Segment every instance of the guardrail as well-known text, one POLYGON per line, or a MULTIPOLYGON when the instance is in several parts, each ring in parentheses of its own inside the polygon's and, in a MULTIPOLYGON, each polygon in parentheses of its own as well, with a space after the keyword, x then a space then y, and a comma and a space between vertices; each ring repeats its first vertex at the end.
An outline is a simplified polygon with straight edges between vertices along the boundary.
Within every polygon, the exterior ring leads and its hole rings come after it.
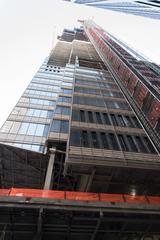
POLYGON ((32 189, 16 188, 13 188, 9 189, 0 189, 0 196, 16 197, 37 198, 43 198, 58 199, 78 201, 91 201, 110 202, 115 203, 119 202, 121 203, 150 204, 160 204, 160 196, 136 196, 124 194, 114 194, 102 193, 82 192, 61 191, 54 190, 50 190, 32 189))

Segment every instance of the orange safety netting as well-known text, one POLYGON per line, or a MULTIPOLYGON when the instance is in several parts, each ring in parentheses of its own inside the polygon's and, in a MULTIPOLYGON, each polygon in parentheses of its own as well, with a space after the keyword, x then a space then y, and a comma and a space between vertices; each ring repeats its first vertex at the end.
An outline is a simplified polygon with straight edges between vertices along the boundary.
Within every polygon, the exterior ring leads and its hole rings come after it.
POLYGON ((10 188, 12 189, 0 189, 0 196, 5 196, 35 198, 45 198, 56 199, 73 200, 78 201, 76 200, 89 201, 112 202, 117 203, 117 202, 128 203, 133 203, 154 204, 160 204, 160 196, 136 196, 121 194, 113 194, 101 193, 81 192, 75 192, 50 190, 34 189, 14 188, 10 188))

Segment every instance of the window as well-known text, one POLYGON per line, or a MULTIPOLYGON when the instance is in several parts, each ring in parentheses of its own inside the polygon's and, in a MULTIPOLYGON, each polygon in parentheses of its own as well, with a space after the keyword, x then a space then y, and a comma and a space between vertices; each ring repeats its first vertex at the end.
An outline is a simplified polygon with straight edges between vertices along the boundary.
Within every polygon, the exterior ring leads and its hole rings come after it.
POLYGON ((104 107, 104 103, 103 99, 97 99, 85 97, 75 96, 73 98, 73 103, 76 104, 88 105, 100 107, 104 107))
POLYGON ((28 109, 26 114, 27 116, 36 117, 48 118, 52 118, 53 112, 53 111, 42 110, 38 109, 28 109))
POLYGON ((81 139, 82 147, 90 147, 89 144, 88 134, 86 130, 85 132, 84 129, 81 133, 81 139))
POLYGON ((71 91, 73 90, 69 89, 62 88, 62 92, 66 94, 71 94, 73 92, 71 91))
POLYGON ((55 113, 65 115, 69 115, 70 113, 70 108, 69 107, 65 107, 57 106, 55 112, 55 113))
POLYGON ((21 123, 22 122, 13 122, 13 124, 10 130, 10 133, 17 134, 19 130, 21 123))
POLYGON ((58 102, 62 102, 71 103, 72 99, 71 97, 65 97, 63 96, 58 98, 58 102))
POLYGON ((85 112, 82 110, 80 110, 80 120, 81 122, 85 122, 85 112))
POLYGON ((36 129, 35 134, 37 136, 42 136, 43 134, 44 129, 44 125, 40 124, 38 124, 36 129))
MULTIPOLYGON (((24 134, 31 135, 35 135, 35 133, 37 125, 32 123, 27 123, 28 127, 28 129, 25 124, 25 126, 27 129, 26 133, 24 134)), ((22 124, 23 124, 23 123, 22 122, 22 124)))
POLYGON ((67 86, 72 87, 72 83, 68 82, 62 82, 62 86, 67 86))
POLYGON ((88 118, 90 123, 94 123, 93 114, 91 111, 88 111, 88 118))
POLYGON ((131 120, 129 116, 124 116, 124 120, 126 124, 126 126, 130 127, 134 127, 131 120))
POLYGON ((42 124, 26 123, 22 123, 19 131, 19 134, 33 135, 34 137, 34 135, 37 136, 47 136, 48 131, 49 127, 50 126, 42 124))
POLYGON ((98 137, 96 132, 91 132, 92 142, 93 147, 95 148, 99 148, 99 146, 98 137))
POLYGON ((80 121, 79 116, 79 111, 75 109, 73 109, 72 112, 72 120, 75 121, 80 121))
POLYGON ((148 149, 151 153, 156 153, 156 151, 152 144, 148 138, 149 137, 145 137, 143 138, 146 145, 147 145, 148 149))
POLYGON ((29 123, 22 123, 19 131, 19 134, 26 134, 29 126, 29 123))
POLYGON ((143 143, 142 139, 138 136, 135 137, 136 141, 136 142, 140 152, 147 152, 147 151, 143 143))
POLYGON ((6 121, 2 127, 1 130, 1 132, 10 132, 10 130, 13 125, 13 121, 6 121))
POLYGON ((134 123, 135 127, 140 128, 141 128, 141 126, 139 122, 136 117, 132 117, 132 119, 134 123))
POLYGON ((117 117, 113 114, 109 115, 111 116, 111 118, 113 125, 117 126, 118 124, 116 118, 117 117))
POLYGON ((112 149, 117 150, 119 150, 119 148, 117 140, 114 134, 112 133, 107 134, 109 135, 109 139, 112 147, 112 149))
POLYGON ((103 132, 100 133, 100 134, 102 146, 102 148, 107 149, 109 149, 109 146, 106 134, 103 132))
POLYGON ((51 131, 54 132, 64 133, 68 133, 69 123, 68 121, 62 120, 63 121, 59 120, 54 120, 52 123, 51 127, 51 131))
POLYGON ((130 150, 134 152, 138 152, 137 148, 133 139, 131 136, 127 135, 127 139, 130 147, 130 150))
POLYGON ((80 130, 78 129, 71 129, 70 138, 70 145, 75 146, 80 146, 80 130))
POLYGON ((118 115, 118 120, 120 124, 120 126, 125 127, 126 125, 124 120, 122 116, 120 115, 118 115))
POLYGON ((98 123, 101 124, 102 124, 102 121, 101 116, 99 112, 94 113, 96 114, 96 118, 98 123))
POLYGON ((57 93, 45 91, 41 91, 37 90, 27 89, 25 92, 25 94, 37 95, 44 96, 53 97, 57 97, 57 93))
POLYGON ((129 149, 125 140, 124 136, 120 134, 118 134, 118 138, 122 149, 124 151, 129 151, 129 149))
POLYGON ((110 120, 107 113, 103 113, 103 115, 104 123, 108 125, 111 125, 110 120))

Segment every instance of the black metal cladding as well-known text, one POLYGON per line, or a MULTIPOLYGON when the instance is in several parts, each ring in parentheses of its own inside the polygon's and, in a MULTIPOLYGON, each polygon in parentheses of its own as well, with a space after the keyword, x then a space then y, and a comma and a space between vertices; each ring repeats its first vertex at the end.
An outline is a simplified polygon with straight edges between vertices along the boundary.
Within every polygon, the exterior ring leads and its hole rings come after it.
POLYGON ((72 111, 72 120, 75 121, 85 122, 101 124, 105 125, 109 125, 113 124, 115 126, 125 127, 138 128, 142 128, 138 121, 136 117, 131 115, 132 116, 125 115, 127 114, 121 115, 117 113, 108 113, 91 111, 74 109, 72 111))
POLYGON ((108 131, 96 131, 73 128, 71 130, 70 140, 70 144, 71 146, 84 147, 90 148, 113 149, 119 151, 121 150, 131 152, 152 153, 156 153, 154 148, 149 140, 146 136, 140 136, 133 134, 132 135, 126 134, 115 133, 108 131))

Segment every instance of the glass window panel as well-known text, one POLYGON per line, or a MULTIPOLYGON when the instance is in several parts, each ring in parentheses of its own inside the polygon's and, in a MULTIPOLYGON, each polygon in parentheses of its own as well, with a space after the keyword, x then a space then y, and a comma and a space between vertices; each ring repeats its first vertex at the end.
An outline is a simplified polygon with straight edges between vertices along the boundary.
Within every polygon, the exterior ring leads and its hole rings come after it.
POLYGON ((125 127, 126 125, 124 120, 122 116, 120 115, 118 115, 118 119, 120 124, 120 126, 125 127))
POLYGON ((140 128, 142 128, 139 122, 136 117, 132 117, 132 119, 135 125, 135 127, 140 128))
POLYGON ((124 116, 124 120, 126 124, 126 126, 130 127, 134 127, 132 122, 129 116, 124 116))
POLYGON ((81 133, 81 141, 82 147, 90 147, 89 144, 88 134, 86 130, 85 132, 84 129, 81 133))
POLYGON ((88 116, 89 122, 94 123, 93 114, 91 111, 88 111, 88 116))
POLYGON ((19 131, 19 134, 26 134, 29 126, 29 123, 22 123, 19 131))
POLYGON ((31 149, 35 151, 39 151, 40 149, 40 145, 31 145, 31 149))
POLYGON ((95 148, 99 148, 99 144, 98 137, 96 132, 91 132, 92 142, 93 147, 95 148))
POLYGON ((113 114, 109 115, 111 116, 111 119, 114 126, 118 126, 117 120, 115 115, 113 114))
POLYGON ((80 146, 80 130, 78 129, 71 129, 70 141, 70 145, 75 146, 80 146))
POLYGON ((148 138, 149 137, 144 137, 144 139, 143 137, 144 141, 148 148, 151 153, 156 153, 156 151, 152 144, 148 138))
POLYGON ((72 120, 75 121, 80 121, 80 117, 79 110, 73 109, 72 112, 72 120))
POLYGON ((128 147, 125 140, 124 136, 120 134, 118 134, 118 138, 122 149, 124 151, 129 151, 128 147))
POLYGON ((63 81, 62 86, 72 86, 72 83, 68 82, 64 82, 63 81))
POLYGON ((2 127, 1 130, 1 132, 9 132, 13 124, 13 121, 6 121, 2 127))
POLYGON ((119 150, 119 146, 116 138, 114 134, 112 133, 107 134, 109 135, 109 139, 112 147, 112 149, 117 150, 119 150))
POLYGON ((71 97, 59 97, 58 100, 60 102, 65 102, 70 103, 72 99, 71 97))
POLYGON ((47 111, 47 118, 51 119, 53 116, 53 111, 47 111))
POLYGON ((34 109, 28 109, 27 112, 27 114, 25 115, 29 116, 33 116, 34 112, 34 109))
POLYGON ((142 139, 138 136, 135 137, 137 144, 137 145, 140 151, 143 152, 147 152, 147 150, 143 143, 142 139))
POLYGON ((71 114, 70 113, 70 108, 68 107, 63 107, 59 106, 57 107, 56 108, 55 113, 67 115, 71 114))
POLYGON ((14 122, 11 128, 10 133, 12 133, 17 134, 19 130, 21 123, 19 122, 14 122))
POLYGON ((80 110, 80 120, 81 122, 85 122, 86 121, 85 118, 85 112, 82 110, 80 110))
POLYGON ((101 116, 99 112, 97 112, 95 113, 97 121, 98 124, 102 124, 102 121, 101 116))
POLYGON ((102 146, 102 148, 107 149, 109 149, 109 145, 106 134, 103 132, 101 132, 100 135, 102 146))
POLYGON ((37 124, 29 123, 28 130, 27 131, 27 135, 35 135, 35 131, 36 131, 37 124))
POLYGON ((62 87, 62 92, 67 94, 71 94, 72 92, 72 90, 70 89, 63 89, 62 87))
POLYGON ((48 134, 49 129, 49 125, 45 125, 44 127, 43 136, 47 136, 48 134))
POLYGON ((68 133, 69 125, 69 121, 67 121, 63 120, 62 122, 61 120, 61 125, 60 132, 63 133, 68 133))
POLYGON ((104 123, 108 125, 111 125, 109 117, 107 113, 103 113, 103 115, 104 123))
POLYGON ((45 125, 41 124, 37 124, 37 127, 35 133, 36 136, 43 136, 44 129, 45 125))
POLYGON ((54 120, 52 123, 51 127, 51 131, 54 132, 60 132, 61 121, 59 120, 54 120))
POLYGON ((127 135, 128 142, 130 147, 131 151, 138 152, 137 148, 133 139, 132 136, 127 135))
POLYGON ((45 110, 41 110, 40 113, 40 115, 39 116, 43 118, 46 118, 47 116, 47 112, 49 112, 45 110))

